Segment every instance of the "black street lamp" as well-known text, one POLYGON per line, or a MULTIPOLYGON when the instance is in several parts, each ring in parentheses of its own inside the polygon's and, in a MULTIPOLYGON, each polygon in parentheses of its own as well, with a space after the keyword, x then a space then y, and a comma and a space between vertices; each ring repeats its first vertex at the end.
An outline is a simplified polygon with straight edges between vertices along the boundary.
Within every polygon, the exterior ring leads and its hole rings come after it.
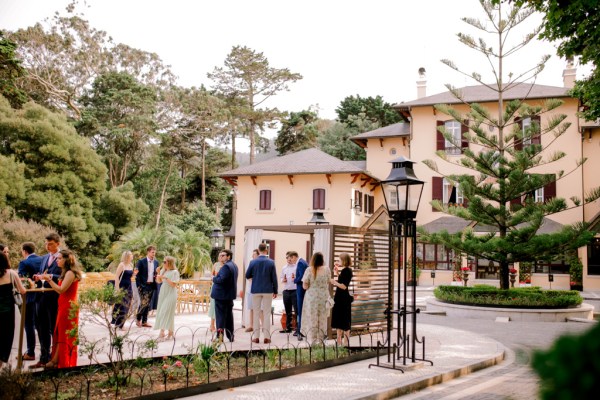
POLYGON ((387 210, 390 218, 390 263, 389 288, 391 293, 393 282, 393 249, 397 247, 398 267, 403 269, 403 275, 398 270, 397 283, 397 298, 398 310, 390 310, 394 306, 389 304, 388 317, 388 361, 389 361, 391 341, 390 333, 392 326, 392 314, 397 314, 397 336, 398 352, 397 356, 400 360, 400 346, 403 350, 403 364, 405 365, 410 350, 412 363, 416 361, 416 314, 420 312, 416 307, 416 256, 417 252, 416 217, 425 181, 420 180, 414 175, 413 162, 403 156, 391 161, 393 167, 388 177, 381 183, 387 210), (410 311, 407 302, 408 272, 409 266, 411 269, 412 303, 410 311), (412 331, 410 335, 407 334, 407 315, 412 315, 412 331), (398 246, 393 246, 396 241, 398 246))
POLYGON ((212 232, 209 236, 212 248, 211 253, 211 259, 213 263, 217 261, 219 252, 224 246, 224 236, 220 228, 214 228, 212 232))

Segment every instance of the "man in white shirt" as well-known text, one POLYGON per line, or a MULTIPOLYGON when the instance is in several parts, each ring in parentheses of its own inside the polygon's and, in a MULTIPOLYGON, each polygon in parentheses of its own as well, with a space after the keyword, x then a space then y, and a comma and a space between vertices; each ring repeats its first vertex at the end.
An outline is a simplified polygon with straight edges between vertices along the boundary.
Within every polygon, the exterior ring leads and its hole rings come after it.
POLYGON ((288 251, 286 255, 287 264, 283 267, 281 281, 283 285, 283 300, 286 316, 286 324, 285 329, 281 330, 280 333, 289 333, 293 332, 295 318, 298 312, 297 307, 297 300, 296 285, 294 282, 296 275, 296 265, 293 261, 294 252, 288 251))

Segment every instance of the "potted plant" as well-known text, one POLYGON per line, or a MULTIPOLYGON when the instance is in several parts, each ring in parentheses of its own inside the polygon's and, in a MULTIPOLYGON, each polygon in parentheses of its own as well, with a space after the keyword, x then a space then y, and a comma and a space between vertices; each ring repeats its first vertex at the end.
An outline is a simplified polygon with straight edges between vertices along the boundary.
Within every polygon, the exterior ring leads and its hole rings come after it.
POLYGON ((470 268, 465 266, 466 267, 461 267, 461 268, 463 283, 464 286, 467 286, 467 282, 469 278, 469 276, 470 268))
POLYGON ((511 286, 512 287, 514 287, 514 284, 516 280, 517 272, 518 272, 517 269, 513 268, 510 268, 509 271, 509 275, 511 286))
POLYGON ((583 266, 579 257, 572 257, 569 261, 570 267, 569 271, 570 275, 570 290, 576 290, 583 291, 582 277, 583 279, 583 266))

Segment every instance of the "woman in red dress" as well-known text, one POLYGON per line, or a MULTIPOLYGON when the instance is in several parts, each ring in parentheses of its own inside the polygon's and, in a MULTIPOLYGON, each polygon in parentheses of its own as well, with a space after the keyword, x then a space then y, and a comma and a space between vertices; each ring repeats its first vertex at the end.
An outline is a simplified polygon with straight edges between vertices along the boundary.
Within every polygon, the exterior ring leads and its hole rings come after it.
POLYGON ((66 368, 76 366, 78 354, 76 342, 78 334, 79 311, 77 301, 78 284, 81 278, 81 270, 72 252, 68 250, 61 250, 56 259, 58 265, 62 271, 58 284, 54 283, 51 275, 43 275, 42 279, 48 281, 52 288, 60 294, 58 302, 58 311, 55 328, 52 341, 53 346, 52 353, 52 359, 44 366, 47 368, 66 368))

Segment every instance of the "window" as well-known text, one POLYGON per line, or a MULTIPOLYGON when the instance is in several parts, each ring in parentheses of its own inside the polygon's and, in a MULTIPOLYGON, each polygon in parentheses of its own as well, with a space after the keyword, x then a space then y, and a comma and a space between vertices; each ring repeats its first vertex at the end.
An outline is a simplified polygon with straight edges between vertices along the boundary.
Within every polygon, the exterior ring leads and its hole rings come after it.
POLYGON ((467 206, 467 202, 462 191, 459 186, 455 186, 450 183, 446 178, 436 177, 432 177, 432 200, 439 200, 445 205, 460 205, 465 207, 467 206))
POLYGON ((325 189, 320 188, 318 189, 314 189, 313 192, 313 209, 316 210, 324 210, 325 208, 325 189))
POLYGON ((594 238, 591 243, 587 247, 588 258, 588 262, 587 275, 600 275, 600 238, 594 238))
POLYGON ((397 151, 395 148, 391 148, 389 151, 389 154, 392 155, 396 155, 397 151))
POLYGON ((549 262, 545 261, 538 261, 534 262, 534 273, 546 273, 567 274, 569 273, 570 265, 568 259, 576 255, 575 253, 571 253, 560 256, 549 262))
POLYGON ((355 210, 362 211, 362 194, 360 191, 356 190, 354 192, 354 202, 353 206, 355 210))
POLYGON ((271 210, 271 190, 261 190, 260 192, 259 205, 259 210, 271 210))
POLYGON ((427 243, 417 243, 417 256, 419 268, 431 270, 451 270, 454 254, 452 250, 446 248, 442 245, 431 244, 427 243))
POLYGON ((373 214, 374 212, 374 196, 368 195, 369 194, 364 194, 364 212, 367 214, 373 214))
POLYGON ((524 147, 527 147, 533 144, 541 145, 540 122, 540 116, 533 116, 531 117, 519 118, 515 118, 515 123, 519 125, 519 128, 522 134, 522 139, 516 139, 514 146, 516 150, 523 150, 524 147))
POLYGON ((544 189, 543 187, 534 191, 534 199, 535 203, 544 203, 544 189))
POLYGON ((463 150, 468 147, 468 140, 466 140, 465 135, 468 131, 468 121, 465 121, 462 125, 459 121, 451 120, 449 121, 437 121, 438 130, 437 131, 436 150, 442 150, 451 155, 458 155, 462 154, 463 150), (443 130, 453 138, 453 142, 447 140, 442 133, 441 130, 443 130))

